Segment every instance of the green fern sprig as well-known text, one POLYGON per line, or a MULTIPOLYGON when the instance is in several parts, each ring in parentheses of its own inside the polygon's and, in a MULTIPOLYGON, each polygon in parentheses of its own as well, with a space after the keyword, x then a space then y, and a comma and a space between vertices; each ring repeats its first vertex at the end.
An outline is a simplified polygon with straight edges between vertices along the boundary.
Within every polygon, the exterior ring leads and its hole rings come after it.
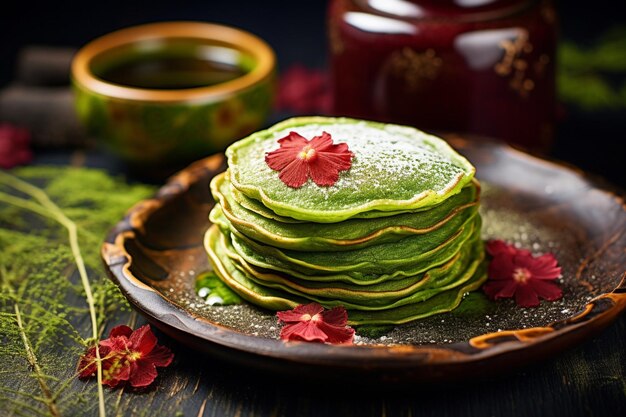
POLYGON ((76 386, 76 362, 88 344, 98 339, 108 320, 129 308, 117 288, 104 276, 99 255, 99 248, 106 232, 132 204, 152 193, 152 189, 145 186, 131 186, 98 170, 51 167, 30 167, 15 171, 20 178, 0 172, 0 336, 0 413, 5 406, 7 414, 30 415, 70 415, 87 412, 94 402, 89 398, 97 392, 99 414, 104 415, 105 396, 101 384, 76 386), (91 330, 87 339, 81 336, 87 327, 91 330), (88 303, 80 303, 80 295, 88 303))

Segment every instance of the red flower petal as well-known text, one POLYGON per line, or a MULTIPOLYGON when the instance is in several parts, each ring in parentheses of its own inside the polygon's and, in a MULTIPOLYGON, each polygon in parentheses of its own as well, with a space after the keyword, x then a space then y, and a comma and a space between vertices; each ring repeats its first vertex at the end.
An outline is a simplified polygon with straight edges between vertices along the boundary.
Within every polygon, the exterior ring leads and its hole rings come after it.
POLYGON ((119 325, 113 328, 112 328, 109 334, 109 337, 116 337, 121 336, 130 337, 133 332, 133 331, 129 326, 125 325, 119 325))
POLYGON ((490 240, 486 245, 486 251, 492 256, 496 256, 505 253, 512 255, 516 254, 515 253, 515 247, 512 245, 510 245, 505 242, 501 240, 490 240))
POLYGON ((333 142, 330 134, 326 132, 322 132, 322 135, 316 136, 312 138, 308 144, 319 152, 327 151, 333 146, 333 142))
POLYGON ((140 360, 131 364, 129 381, 132 387, 145 387, 151 384, 155 379, 157 375, 157 371, 155 365, 149 361, 140 360))
POLYGON ((512 256, 515 255, 526 255, 530 256, 531 252, 527 250, 523 249, 517 249, 514 245, 508 244, 501 240, 492 240, 487 243, 486 248, 487 252, 491 255, 495 257, 495 256, 507 254, 512 256))
POLYGON ((327 335, 327 339, 326 342, 333 344, 351 344, 355 333, 354 329, 347 327, 343 327, 333 326, 328 324, 324 322, 320 322, 318 326, 321 331, 327 335))
MULTIPOLYGON (((168 348, 157 345, 157 340, 149 325, 145 325, 134 331, 127 326, 118 326, 112 329, 109 338, 99 342, 100 354, 103 372, 102 383, 111 387, 115 387, 125 381, 130 381, 131 386, 138 387, 149 385, 155 378, 157 374, 156 367, 168 366, 173 361, 173 354, 168 348)), ((97 360, 95 356, 95 347, 91 347, 79 361, 79 377, 86 377, 96 374, 97 360)))
POLYGON ((309 173, 311 177, 315 184, 319 186, 331 186, 337 182, 339 178, 339 170, 335 168, 335 164, 331 161, 324 159, 320 156, 315 162, 309 164, 309 173))
POLYGON ((514 281, 510 280, 493 280, 484 284, 483 289, 488 296, 493 299, 497 299, 510 298, 514 296, 517 285, 514 281))
MULTIPOLYGON (((94 375, 97 371, 95 346, 91 346, 88 350, 80 359, 78 366, 79 378, 85 378, 94 375)), ((100 353, 102 356, 102 349, 100 349, 100 353)))
POLYGON ((294 161, 292 154, 293 154, 293 150, 283 148, 279 148, 271 154, 266 154, 265 161, 272 169, 277 171, 281 171, 294 161))
POLYGON ((327 342, 328 337, 318 326, 318 325, 311 321, 299 322, 285 325, 281 330, 280 337, 284 340, 297 340, 311 342, 327 342))
POLYGON ((539 299, 536 293, 530 285, 526 284, 527 285, 518 285, 515 292, 515 300, 518 305, 522 307, 537 307, 539 304, 539 299))
POLYGON ((543 299, 550 301, 554 301, 560 299, 562 296, 562 291, 560 287, 556 284, 552 282, 548 282, 544 280, 540 280, 536 279, 529 282, 536 294, 543 299))
POLYGON ((118 337, 111 337, 107 339, 100 341, 99 345, 103 347, 107 347, 110 351, 117 352, 121 352, 128 351, 130 346, 130 342, 128 338, 124 336, 120 336, 118 337))
POLYGON ((323 307, 317 303, 311 303, 304 305, 300 305, 296 307, 292 310, 276 312, 280 321, 287 323, 294 323, 309 320, 302 317, 305 315, 309 315, 309 319, 314 316, 324 311, 323 307))
POLYGON ((324 322, 330 325, 342 327, 346 326, 348 318, 347 311, 342 307, 335 307, 330 310, 323 312, 322 315, 324 322))
POLYGON ((493 256, 488 269, 489 280, 483 286, 484 292, 492 299, 510 298, 514 297, 517 304, 522 307, 537 307, 540 303, 539 298, 549 301, 553 301, 562 297, 562 292, 556 283, 551 282, 561 275, 561 269, 552 253, 534 257, 529 250, 519 249, 502 241, 495 240, 487 243, 487 251, 493 256))
POLYGON ((312 316, 323 312, 325 310, 324 309, 320 304, 314 302, 304 305, 300 305, 293 309, 294 312, 302 314, 308 314, 312 316))
POLYGON ((134 331, 130 337, 130 341, 132 350, 141 354, 141 358, 151 352, 156 345, 157 341, 156 337, 151 330, 149 325, 145 325, 134 331))
POLYGON ((110 351, 105 357, 101 355, 103 372, 102 377, 102 383, 113 388, 120 384, 120 383, 129 380, 131 368, 130 363, 125 352, 110 351))
POLYGON ((287 324, 281 330, 280 337, 284 340, 291 340, 339 344, 352 342, 354 334, 354 330, 350 327, 346 327, 348 317, 345 308, 341 307, 337 307, 325 312, 323 307, 316 303, 310 303, 305 305, 300 305, 289 311, 276 312, 279 320, 287 324))
POLYGON ((308 143, 307 140, 296 132, 291 132, 285 137, 278 140, 280 148, 272 152, 266 154, 265 159, 266 163, 274 170, 281 171, 294 160, 294 151, 297 155, 308 143))
POLYGON ((319 186, 330 186, 336 183, 339 177, 339 172, 350 169, 353 155, 346 143, 333 144, 331 135, 326 132, 314 137, 309 141, 304 138, 296 132, 290 132, 287 136, 278 140, 280 148, 265 154, 265 160, 269 167, 280 172, 279 177, 285 184, 293 188, 298 188, 305 184, 309 177, 319 186))
POLYGON ((547 280, 553 280, 561 275, 561 267, 558 266, 557 261, 552 254, 545 254, 535 259, 533 270, 533 278, 547 280))
POLYGON ((517 267, 513 261, 513 257, 506 254, 502 254, 504 255, 497 256, 493 258, 489 265, 488 272, 489 278, 493 280, 511 280, 512 271, 517 267))
POLYGON ((153 363, 156 367, 167 367, 172 363, 174 356, 170 349, 164 346, 157 345, 152 351, 143 358, 143 360, 153 363))
POLYGON ((281 148, 290 149, 300 149, 308 144, 308 140, 304 137, 292 130, 287 136, 278 140, 278 142, 281 146, 281 148))
POLYGON ((305 184, 308 178, 309 170, 309 166, 305 160, 297 158, 293 160, 280 172, 279 177, 284 183, 294 188, 298 188, 305 184))

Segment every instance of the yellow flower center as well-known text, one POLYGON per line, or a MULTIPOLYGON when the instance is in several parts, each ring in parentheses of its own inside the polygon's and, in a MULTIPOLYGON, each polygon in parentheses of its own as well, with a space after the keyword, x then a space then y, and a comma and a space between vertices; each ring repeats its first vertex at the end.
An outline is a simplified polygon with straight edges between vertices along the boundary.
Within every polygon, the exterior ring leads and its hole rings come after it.
POLYGON ((304 321, 311 321, 316 322, 320 320, 320 314, 316 314, 313 316, 312 316, 309 314, 304 314, 301 316, 301 320, 304 321))
POLYGON ((316 150, 311 147, 311 146, 307 145, 299 152, 298 157, 303 160, 308 161, 313 160, 316 156, 316 150))
POLYGON ((129 360, 134 361, 135 361, 141 358, 141 352, 131 351, 128 355, 129 360))
POLYGON ((524 268, 516 268, 513 273, 513 278, 517 283, 524 284, 530 279, 532 274, 531 273, 528 269, 524 268))

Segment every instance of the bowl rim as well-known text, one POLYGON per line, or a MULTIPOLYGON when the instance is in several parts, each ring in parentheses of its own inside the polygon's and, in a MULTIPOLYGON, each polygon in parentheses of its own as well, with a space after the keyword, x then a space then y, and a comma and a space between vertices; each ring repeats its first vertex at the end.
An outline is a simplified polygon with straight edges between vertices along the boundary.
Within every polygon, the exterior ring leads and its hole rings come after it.
POLYGON ((271 78, 276 65, 275 53, 270 46, 260 38, 243 30, 219 24, 189 21, 174 21, 145 24, 118 30, 92 40, 81 48, 72 60, 71 73, 72 83, 76 86, 91 92, 114 99, 150 102, 174 102, 200 100, 215 100, 249 88, 271 78), (228 47, 249 54, 256 60, 257 64, 252 70, 241 76, 229 81, 209 86, 179 89, 151 89, 131 87, 108 82, 98 77, 90 69, 92 60, 113 49, 144 41, 174 39, 178 38, 216 41, 216 45, 228 47))

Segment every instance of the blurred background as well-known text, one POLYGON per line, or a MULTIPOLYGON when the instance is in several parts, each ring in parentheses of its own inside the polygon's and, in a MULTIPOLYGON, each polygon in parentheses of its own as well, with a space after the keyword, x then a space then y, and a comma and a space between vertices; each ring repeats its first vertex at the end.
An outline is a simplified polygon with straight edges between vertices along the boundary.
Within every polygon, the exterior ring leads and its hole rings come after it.
MULTIPOLYGON (((107 2, 78 2, 69 7, 57 2, 12 2, 3 8, 0 18, 0 86, 3 92, 24 83, 24 75, 29 71, 23 68, 24 49, 33 45, 70 48, 68 53, 97 37, 118 29, 143 23, 170 20, 193 20, 222 23, 252 32, 269 43, 277 54, 279 71, 283 76, 295 65, 317 70, 307 74, 324 88, 329 65, 329 56, 327 40, 327 1, 311 0, 292 2, 273 0, 192 1, 178 2, 156 0, 149 2, 112 0, 107 2)), ((593 2, 573 2, 559 1, 555 3, 559 21, 559 40, 557 76, 558 94, 556 139, 548 155, 603 177, 619 187, 626 188, 626 170, 624 166, 626 129, 626 2, 613 0, 597 0, 593 2)), ((66 140, 61 137, 39 139, 33 136, 35 162, 62 163, 70 158, 72 149, 83 145, 77 140, 66 140)), ((277 108, 267 124, 299 112, 288 104, 277 108)), ((56 86, 48 80, 43 80, 46 89, 66 89, 63 82, 56 86)), ((94 157, 93 165, 111 166, 111 162, 94 157)), ((0 122, 2 122, 2 108, 9 106, 0 94, 0 122)))

